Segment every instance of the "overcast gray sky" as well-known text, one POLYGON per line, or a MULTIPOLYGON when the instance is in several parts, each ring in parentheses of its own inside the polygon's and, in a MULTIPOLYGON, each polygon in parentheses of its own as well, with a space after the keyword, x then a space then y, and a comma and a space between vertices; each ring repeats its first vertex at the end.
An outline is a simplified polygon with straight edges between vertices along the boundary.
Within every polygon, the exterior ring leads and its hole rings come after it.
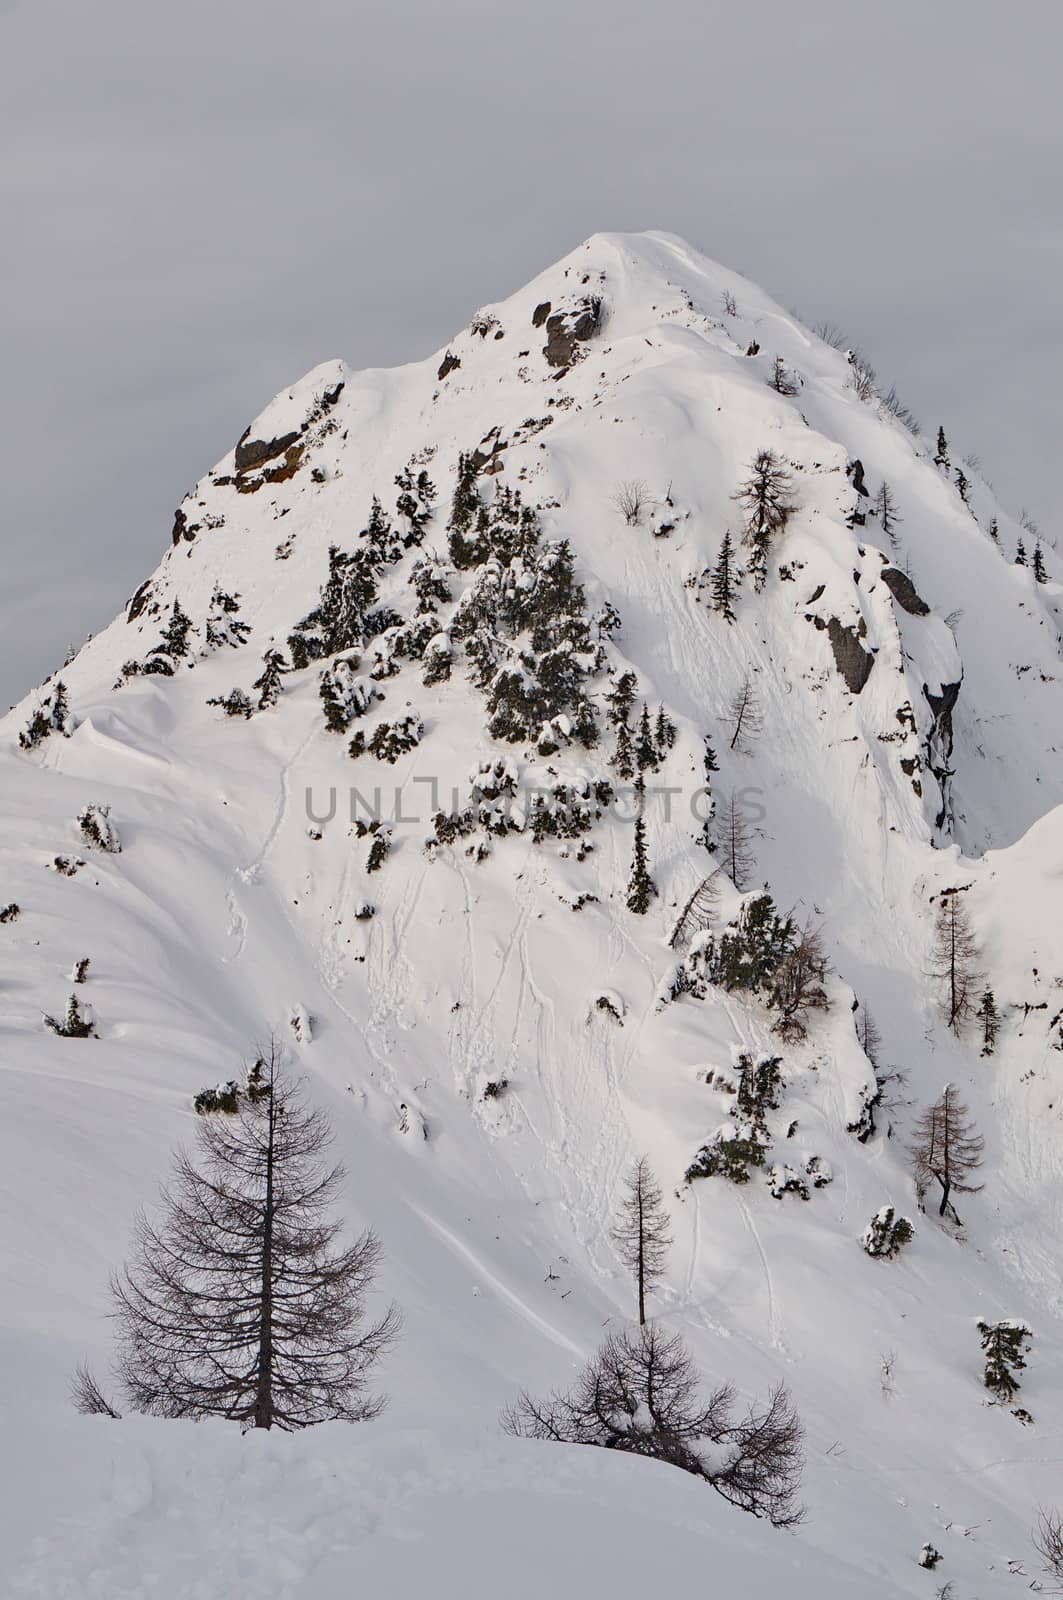
POLYGON ((1063 9, 1058 0, 642 0, 435 0, 396 0, 371 8, 348 0, 0 0, 0 210, 5 224, 2 389, 4 583, 0 589, 0 705, 17 698, 114 613, 165 550, 174 506, 275 392, 321 359, 340 354, 357 365, 392 365, 437 348, 483 303, 507 294, 595 230, 664 227, 749 275, 811 321, 828 316, 857 340, 928 426, 944 419, 955 452, 976 451, 1009 506, 1027 505, 1050 535, 1063 525, 1059 448, 1063 257, 1063 116, 1060 105, 1063 9))

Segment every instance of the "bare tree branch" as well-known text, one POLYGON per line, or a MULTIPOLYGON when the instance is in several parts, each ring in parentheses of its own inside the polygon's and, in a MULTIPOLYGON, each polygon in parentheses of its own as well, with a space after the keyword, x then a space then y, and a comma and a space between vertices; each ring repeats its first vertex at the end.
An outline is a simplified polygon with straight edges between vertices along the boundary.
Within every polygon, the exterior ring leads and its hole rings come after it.
POLYGON ((1053 1592, 1063 1594, 1063 1517, 1058 1512, 1042 1510, 1039 1514, 1038 1526, 1033 1538, 1033 1544, 1044 1565, 1044 1570, 1053 1581, 1051 1586, 1053 1592))
POLYGON ((400 1319, 393 1307, 374 1323, 365 1324, 365 1303, 380 1261, 380 1243, 369 1230, 344 1249, 338 1241, 343 1225, 328 1214, 345 1174, 322 1159, 333 1137, 327 1121, 285 1077, 273 1046, 264 1064, 267 1093, 244 1100, 237 1116, 203 1117, 197 1128, 197 1159, 180 1153, 157 1213, 136 1219, 132 1260, 111 1280, 118 1336, 118 1373, 131 1407, 165 1417, 223 1416, 257 1428, 295 1429, 328 1419, 359 1420, 377 1415, 384 1402, 367 1394, 368 1372, 399 1332, 400 1319))
POLYGON ((641 521, 642 516, 654 503, 646 484, 640 480, 628 480, 619 484, 611 499, 612 504, 623 516, 627 526, 637 526, 641 521))
POLYGON ((714 1389, 703 1401, 699 1396, 699 1377, 678 1334, 666 1335, 654 1325, 612 1334, 588 1364, 569 1393, 554 1393, 542 1402, 524 1394, 503 1414, 502 1427, 512 1435, 606 1448, 658 1459, 703 1479, 731 1503, 780 1527, 792 1527, 804 1517, 797 1500, 803 1457, 802 1428, 787 1390, 778 1385, 763 1407, 752 1406, 741 1419, 734 1418, 735 1392, 729 1384, 714 1389))
POLYGON ((646 1295, 664 1275, 668 1250, 673 1242, 661 1190, 653 1175, 647 1157, 641 1156, 635 1163, 626 1181, 626 1191, 613 1232, 613 1237, 625 1266, 635 1278, 638 1295, 639 1324, 646 1324, 646 1295))
POLYGON ((917 1120, 910 1150, 917 1187, 922 1195, 933 1180, 941 1187, 940 1215, 944 1217, 949 1209, 952 1192, 977 1193, 983 1187, 967 1181, 981 1167, 985 1141, 976 1134, 967 1108, 960 1099, 954 1085, 946 1085, 939 1100, 917 1120))
POLYGON ((120 1419, 121 1415, 105 1397, 94 1375, 83 1362, 77 1367, 71 1385, 71 1397, 78 1412, 84 1415, 104 1415, 113 1419, 120 1419))

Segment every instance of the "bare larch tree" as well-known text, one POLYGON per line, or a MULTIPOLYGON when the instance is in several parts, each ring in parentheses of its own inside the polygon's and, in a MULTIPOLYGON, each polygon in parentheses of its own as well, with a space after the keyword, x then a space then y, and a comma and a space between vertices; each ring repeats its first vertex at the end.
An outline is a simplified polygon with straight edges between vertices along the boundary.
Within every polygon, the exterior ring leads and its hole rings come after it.
POLYGON ((881 528, 892 548, 897 549, 897 527, 903 520, 898 508, 891 488, 887 481, 883 480, 872 502, 873 513, 878 516, 881 528))
POLYGON ((978 968, 978 947, 959 891, 951 890, 942 893, 935 924, 930 973, 942 988, 942 1010, 950 1029, 958 1035, 973 1007, 974 995, 981 978, 978 968))
POLYGON ((742 1418, 735 1418, 735 1391, 725 1384, 701 1399, 699 1376, 678 1334, 668 1335, 652 1323, 639 1329, 612 1333, 584 1369, 570 1393, 554 1393, 541 1402, 523 1393, 502 1418, 504 1430, 517 1436, 594 1446, 658 1459, 701 1478, 733 1504, 780 1527, 794 1526, 804 1515, 797 1498, 803 1459, 802 1428, 789 1394, 782 1384, 772 1391, 763 1407, 752 1406, 742 1418))
POLYGON ((933 1179, 941 1188, 940 1215, 945 1216, 952 1192, 977 1193, 983 1186, 969 1182, 981 1165, 984 1152, 984 1140, 976 1134, 968 1109, 960 1099, 954 1085, 945 1086, 939 1100, 925 1111, 915 1124, 910 1148, 917 1185, 922 1194, 933 1179))
POLYGON ((755 457, 748 480, 742 484, 734 497, 746 512, 745 541, 752 551, 749 567, 757 593, 763 589, 767 576, 767 558, 772 542, 782 532, 795 507, 790 499, 794 481, 780 459, 771 450, 761 450, 755 457))
POLYGON ((778 1005, 781 1015, 773 1029, 784 1038, 792 1040, 805 1037, 807 1030, 804 1018, 807 1011, 815 1009, 827 1009, 829 1002, 825 985, 829 969, 826 951, 820 931, 810 924, 799 930, 794 945, 783 958, 773 976, 774 1003, 778 1005))
POLYGON ((750 677, 746 675, 729 704, 729 720, 732 726, 732 734, 729 748, 746 751, 763 726, 763 715, 755 688, 750 677))
POLYGON ((754 859, 751 841, 751 831, 742 813, 741 804, 734 793, 721 802, 717 814, 714 831, 716 847, 723 865, 738 891, 744 892, 748 885, 749 878, 754 866, 754 859))
POLYGON ((625 1267, 633 1274, 637 1287, 640 1327, 646 1324, 646 1296, 660 1280, 665 1270, 668 1250, 673 1241, 660 1187, 654 1177, 646 1157, 642 1156, 636 1160, 626 1180, 626 1190, 613 1231, 613 1237, 625 1267))
POLYGON ((858 1008, 855 1019, 855 1028, 858 1040, 872 1067, 877 1070, 880 1064, 881 1044, 881 1035, 876 1022, 865 1004, 861 1003, 858 1008))
POLYGON ((1043 1562, 1045 1572, 1052 1580, 1052 1592, 1063 1593, 1063 1516, 1054 1511, 1040 1511, 1038 1527, 1033 1539, 1034 1546, 1043 1562))
POLYGON ((653 502, 646 484, 640 480, 628 480, 620 483, 612 496, 611 503, 623 516, 627 526, 636 526, 640 523, 643 513, 652 506, 653 502))
POLYGON ((718 871, 702 879, 684 904, 669 940, 671 949, 677 949, 686 943, 696 934, 707 929, 714 917, 720 894, 718 871))
POLYGON ((378 1415, 384 1401, 367 1393, 368 1372, 399 1331, 399 1316, 393 1307, 374 1323, 365 1321, 365 1303, 381 1254, 376 1236, 368 1230, 345 1249, 341 1244, 342 1223, 329 1215, 345 1173, 325 1158, 332 1136, 328 1121, 286 1077, 272 1048, 266 1059, 267 1094, 245 1101, 238 1115, 203 1117, 198 1126, 196 1155, 177 1154, 172 1183, 162 1191, 159 1214, 137 1218, 132 1258, 111 1281, 118 1335, 116 1372, 133 1409, 165 1417, 223 1416, 253 1428, 291 1430, 327 1420, 361 1420, 378 1415))

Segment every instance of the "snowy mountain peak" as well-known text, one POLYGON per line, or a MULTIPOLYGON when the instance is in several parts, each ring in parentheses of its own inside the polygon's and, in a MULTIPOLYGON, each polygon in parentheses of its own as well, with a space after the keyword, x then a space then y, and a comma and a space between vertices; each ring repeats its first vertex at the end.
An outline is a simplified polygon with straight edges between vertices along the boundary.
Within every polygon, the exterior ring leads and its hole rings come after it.
POLYGON ((663 1185, 674 1241, 655 1310, 683 1333, 708 1376, 752 1395, 785 1380, 808 1427, 806 1541, 900 1593, 925 1593, 920 1547, 941 1546, 962 1595, 1021 1558, 1058 1436, 1061 994, 1051 886, 1063 851, 1058 558, 1029 540, 945 439, 918 433, 860 355, 808 330, 754 286, 668 234, 598 234, 508 299, 482 309, 429 360, 382 372, 327 361, 272 400, 177 508, 170 547, 121 615, 0 725, 8 824, 0 852, 0 935, 7 952, 2 1022, 13 1064, 6 1172, 37 1204, 11 1221, 7 1370, 24 1376, 44 1343, 55 1392, 81 1351, 106 1346, 102 1293, 136 1207, 149 1199, 203 1089, 236 1079, 260 1040, 275 1033, 332 1116, 349 1170, 351 1220, 378 1228, 408 1330, 387 1374, 397 1426, 488 1428, 517 1389, 562 1386, 632 1298, 610 1230, 624 1171, 644 1151, 663 1185), (983 1192, 962 1197, 962 1226, 916 1190, 905 1144, 946 1080, 957 1084, 987 1142, 983 1192), (977 1318, 1023 1318, 1034 1330, 1027 1424, 984 1398, 977 1318), (941 930, 963 925, 972 947, 962 995, 941 976, 941 930), (59 1258, 44 1274, 34 1252, 43 1228, 59 1258))

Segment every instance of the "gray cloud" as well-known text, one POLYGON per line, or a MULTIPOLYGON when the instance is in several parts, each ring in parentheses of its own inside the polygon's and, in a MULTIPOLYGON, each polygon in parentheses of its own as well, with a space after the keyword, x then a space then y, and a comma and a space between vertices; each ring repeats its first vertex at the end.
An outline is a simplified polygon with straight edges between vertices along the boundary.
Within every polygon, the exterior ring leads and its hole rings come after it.
POLYGON ((1063 45, 1063 14, 1053 0, 1002 8, 996 0, 900 0, 875 8, 834 0, 750 0, 741 5, 473 0, 368 7, 339 0, 211 0, 164 8, 137 0, 36 0, 32 6, 0 5, 0 203, 9 228, 4 305, 4 626, 0 633, 0 703, 7 704, 57 663, 68 645, 106 622, 164 549, 173 505, 278 388, 330 354, 364 365, 394 364, 434 350, 482 303, 504 295, 596 229, 667 227, 756 279, 811 320, 826 315, 847 328, 928 424, 944 420, 957 449, 977 451, 1009 505, 1028 504, 1049 532, 1063 511, 1055 464, 1062 330, 1055 310, 1063 258, 1063 221, 1054 202, 1063 143, 1055 77, 1063 45))

